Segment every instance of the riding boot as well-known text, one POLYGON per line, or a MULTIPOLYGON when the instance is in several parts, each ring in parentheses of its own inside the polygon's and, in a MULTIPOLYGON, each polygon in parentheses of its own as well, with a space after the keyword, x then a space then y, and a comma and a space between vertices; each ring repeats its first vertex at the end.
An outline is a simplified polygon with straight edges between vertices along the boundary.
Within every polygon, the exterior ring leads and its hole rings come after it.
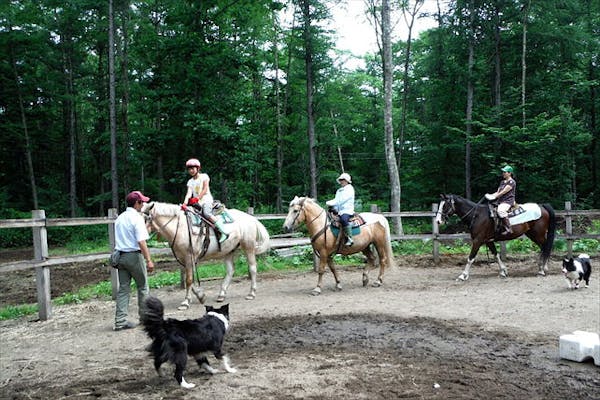
POLYGON ((349 226, 344 227, 344 231, 346 235, 346 239, 345 246, 349 247, 353 245, 352 232, 352 226, 348 225, 349 226))
POLYGON ((219 220, 218 219, 215 223, 216 228, 220 231, 221 234, 219 239, 219 243, 221 243, 225 241, 228 237, 229 236, 223 224, 223 221, 219 220))
POLYGON ((510 223, 509 218, 507 217, 503 218, 502 219, 502 220, 504 228, 503 234, 506 235, 513 233, 510 223))

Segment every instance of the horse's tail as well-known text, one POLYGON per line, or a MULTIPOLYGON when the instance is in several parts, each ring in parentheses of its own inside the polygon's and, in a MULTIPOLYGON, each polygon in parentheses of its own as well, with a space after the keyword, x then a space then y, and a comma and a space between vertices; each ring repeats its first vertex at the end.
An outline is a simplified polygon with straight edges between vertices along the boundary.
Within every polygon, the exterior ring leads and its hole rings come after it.
POLYGON ((268 232, 264 225, 256 218, 256 254, 261 254, 267 252, 270 248, 270 237, 268 232))
POLYGON ((386 237, 385 250, 387 254, 387 261, 388 259, 387 267, 395 267, 395 263, 392 246, 391 245, 391 233, 389 224, 388 220, 384 217, 383 216, 380 222, 384 227, 386 233, 386 237))
POLYGON ((554 210, 550 204, 542 204, 543 208, 545 208, 549 215, 549 222, 546 239, 544 243, 541 248, 541 253, 542 261, 544 264, 549 260, 553 246, 554 241, 555 237, 556 225, 556 218, 554 210))

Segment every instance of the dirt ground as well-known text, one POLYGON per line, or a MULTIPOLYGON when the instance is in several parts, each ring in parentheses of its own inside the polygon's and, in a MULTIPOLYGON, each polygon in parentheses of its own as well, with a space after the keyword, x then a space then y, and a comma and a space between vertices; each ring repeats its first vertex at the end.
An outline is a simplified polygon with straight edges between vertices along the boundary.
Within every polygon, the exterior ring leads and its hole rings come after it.
MULTIPOLYGON (((259 275, 258 297, 252 301, 243 300, 249 289, 248 279, 237 279, 228 291, 232 326, 225 346, 238 373, 207 375, 190 361, 185 379, 198 385, 192 390, 181 389, 172 377, 172 367, 164 366, 164 377, 157 376, 145 348, 149 342, 142 329, 112 332, 114 302, 97 300, 54 308, 53 320, 38 322, 35 317, 0 322, 0 398, 5 399, 220 399, 395 399, 520 399, 600 399, 600 369, 591 362, 577 363, 558 358, 558 336, 577 330, 600 332, 600 280, 595 256, 590 288, 570 291, 560 273, 560 258, 553 259, 549 276, 537 277, 534 257, 508 257, 509 279, 498 278, 496 265, 480 255, 467 282, 456 282, 466 256, 444 256, 441 265, 435 266, 430 256, 397 258, 398 267, 386 272, 383 288, 362 287, 360 269, 350 267, 340 271, 344 289, 335 292, 331 274, 326 275, 323 293, 315 298, 309 294, 316 283, 316 273, 259 275)), ((100 266, 78 266, 52 270, 53 294, 67 290, 58 283, 109 278, 107 269, 100 266)), ((35 283, 23 273, 0 274, 1 304, 18 300, 18 294, 35 296, 35 283)), ((167 317, 196 318, 204 312, 196 300, 189 311, 176 311, 185 293, 174 287, 151 291, 165 302, 167 317)), ((220 281, 204 281, 210 304, 214 304, 220 281)), ((137 316, 136 300, 131 299, 130 316, 137 316)), ((157 269, 173 267, 160 264, 157 269)))

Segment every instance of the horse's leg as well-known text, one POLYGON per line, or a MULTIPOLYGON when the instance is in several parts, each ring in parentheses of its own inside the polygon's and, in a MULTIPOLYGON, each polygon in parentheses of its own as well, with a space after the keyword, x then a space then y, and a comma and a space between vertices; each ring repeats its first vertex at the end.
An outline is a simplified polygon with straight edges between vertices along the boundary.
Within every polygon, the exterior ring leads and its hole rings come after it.
POLYGON ((329 267, 333 274, 336 284, 336 290, 341 291, 342 289, 342 285, 337 271, 333 262, 333 257, 329 257, 327 261, 327 263, 329 267))
POLYGON ((322 285, 323 275, 328 262, 328 257, 321 252, 319 258, 318 275, 318 279, 317 286, 312 290, 311 294, 317 296, 315 295, 320 295, 322 290, 322 285))
POLYGON ((230 284, 234 273, 234 269, 233 254, 231 253, 224 258, 224 262, 226 267, 226 275, 222 283, 220 292, 216 302, 224 302, 227 290, 230 284))
POLYGON ((482 243, 478 240, 473 240, 471 251, 468 257, 467 263, 464 270, 463 271, 456 280, 465 281, 469 279, 470 272, 470 268, 474 261, 480 247, 482 243))
POLYGON ((495 257, 499 265, 499 273, 500 277, 504 278, 508 277, 507 267, 506 266, 501 259, 500 254, 498 253, 494 242, 487 242, 486 244, 488 248, 492 253, 495 257))
POLYGON ((379 272, 378 279, 371 285, 374 287, 380 287, 383 283, 383 276, 386 268, 391 264, 391 260, 388 258, 392 256, 390 253, 389 256, 386 248, 387 244, 384 242, 377 246, 376 247, 377 252, 376 256, 374 260, 379 263, 379 272))
POLYGON ((189 309, 190 305, 191 297, 190 291, 192 290, 193 280, 193 267, 190 267, 189 264, 186 264, 185 270, 186 280, 185 278, 185 283, 186 295, 184 300, 177 309, 181 310, 185 310, 189 309))
POLYGON ((542 234, 542 239, 538 238, 538 233, 534 230, 530 230, 524 233, 528 238, 539 246, 542 251, 538 260, 538 272, 537 274, 541 276, 545 276, 548 269, 548 264, 549 258, 547 259, 544 258, 543 250, 543 244, 545 239, 542 234))
POLYGON ((256 256, 254 251, 249 251, 246 255, 248 263, 248 270, 251 283, 250 293, 244 298, 247 300, 251 300, 255 299, 256 295, 257 283, 257 265, 256 256))
POLYGON ((367 286, 369 282, 369 278, 368 275, 370 271, 370 270, 374 269, 375 265, 375 257, 372 250, 370 246, 368 246, 361 252, 366 256, 367 260, 367 266, 366 264, 365 269, 363 272, 363 276, 362 281, 363 287, 367 286))

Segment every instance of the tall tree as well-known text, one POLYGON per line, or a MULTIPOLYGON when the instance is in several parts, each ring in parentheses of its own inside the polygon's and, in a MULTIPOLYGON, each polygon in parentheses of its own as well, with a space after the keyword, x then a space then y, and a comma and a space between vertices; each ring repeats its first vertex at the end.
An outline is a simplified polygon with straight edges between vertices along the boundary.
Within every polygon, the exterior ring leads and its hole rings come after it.
POLYGON ((314 106, 314 89, 315 81, 313 59, 313 47, 312 22, 313 16, 311 10, 311 0, 301 0, 301 9, 302 13, 304 50, 305 50, 304 56, 306 79, 306 102, 307 130, 309 156, 310 176, 310 196, 314 198, 318 198, 317 187, 316 143, 315 133, 314 106))
MULTIPOLYGON (((381 9, 381 52, 383 71, 384 105, 384 131, 386 159, 390 184, 390 208, 392 212, 400 212, 401 188, 398 167, 394 149, 393 110, 392 99, 393 101, 393 71, 394 67, 392 59, 391 24, 391 8, 388 0, 382 0, 381 9)), ((402 235, 403 229, 400 217, 393 219, 394 231, 402 235)))
POLYGON ((108 46, 109 94, 109 122, 110 136, 111 158, 111 176, 112 208, 118 208, 119 202, 119 187, 117 153, 117 136, 116 113, 116 88, 115 65, 115 13, 113 0, 109 0, 108 15, 109 24, 108 29, 108 46))

